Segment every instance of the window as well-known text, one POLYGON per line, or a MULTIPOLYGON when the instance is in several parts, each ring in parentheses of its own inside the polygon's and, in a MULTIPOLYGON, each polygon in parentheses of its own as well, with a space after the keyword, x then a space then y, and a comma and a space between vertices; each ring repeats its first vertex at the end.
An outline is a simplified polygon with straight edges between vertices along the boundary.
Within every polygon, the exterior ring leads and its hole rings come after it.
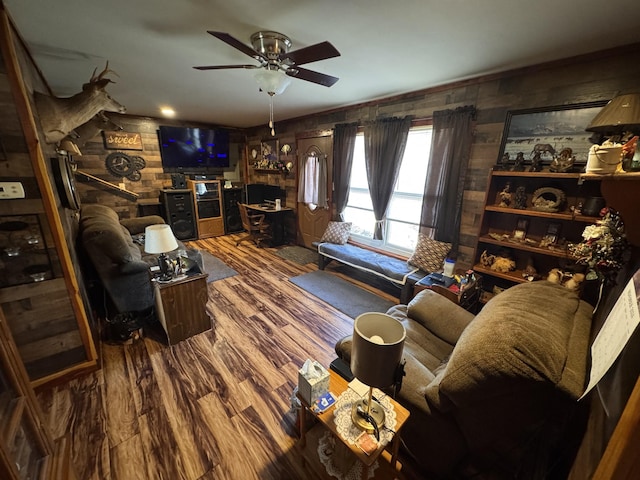
POLYGON ((414 249, 417 241, 422 202, 428 162, 430 155, 432 127, 413 127, 409 132, 407 142, 399 174, 387 212, 383 222, 384 240, 373 240, 375 221, 369 191, 364 156, 364 134, 358 134, 356 139, 349 194, 349 200, 344 213, 345 221, 352 222, 351 234, 354 240, 396 253, 403 254, 411 253, 414 249))

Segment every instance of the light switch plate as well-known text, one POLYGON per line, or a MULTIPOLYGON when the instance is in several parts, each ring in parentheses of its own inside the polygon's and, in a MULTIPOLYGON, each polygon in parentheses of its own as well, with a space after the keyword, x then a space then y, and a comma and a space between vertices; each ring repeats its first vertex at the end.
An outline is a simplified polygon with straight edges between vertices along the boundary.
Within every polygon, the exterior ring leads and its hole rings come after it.
POLYGON ((4 200, 7 199, 14 199, 25 198, 25 192, 23 186, 21 182, 0 182, 0 199, 4 200))

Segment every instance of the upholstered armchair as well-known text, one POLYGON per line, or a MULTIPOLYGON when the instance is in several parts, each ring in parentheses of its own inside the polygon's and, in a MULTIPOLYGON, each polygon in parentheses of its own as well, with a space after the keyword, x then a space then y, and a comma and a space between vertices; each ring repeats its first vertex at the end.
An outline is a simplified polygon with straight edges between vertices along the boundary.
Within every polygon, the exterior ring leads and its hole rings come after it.
MULTIPOLYGON (((570 432, 579 425, 581 403, 577 402, 585 386, 592 308, 573 292, 559 285, 542 281, 515 286, 496 296, 475 316, 444 297, 430 290, 421 291, 408 305, 396 305, 387 312, 405 326, 407 333, 404 352, 406 376, 396 399, 412 413, 403 430, 403 437, 408 453, 431 478, 529 478, 566 478, 566 472, 556 477, 559 469, 566 468, 575 455, 570 432)), ((351 336, 337 342, 336 351, 344 361, 350 362, 351 336)))

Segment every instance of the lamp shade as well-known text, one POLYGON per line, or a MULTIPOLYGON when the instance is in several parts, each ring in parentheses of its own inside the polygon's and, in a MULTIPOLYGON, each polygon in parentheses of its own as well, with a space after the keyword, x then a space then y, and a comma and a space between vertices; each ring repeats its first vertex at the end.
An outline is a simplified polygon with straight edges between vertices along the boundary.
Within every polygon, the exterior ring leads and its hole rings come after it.
POLYGON ((165 224, 148 225, 145 229, 145 244, 144 248, 145 252, 152 254, 161 254, 169 252, 178 248, 178 243, 169 225, 165 224))
POLYGON ((291 82, 291 78, 283 72, 279 70, 260 69, 253 75, 258 84, 260 89, 272 96, 282 94, 291 82))
POLYGON ((406 335, 405 327, 398 321, 389 315, 376 312, 368 312, 360 315, 355 319, 351 355, 351 369, 356 378, 370 387, 384 388, 394 384, 398 367, 402 359, 403 348, 406 335))
POLYGON ((640 93, 620 95, 614 98, 607 104, 603 107, 586 128, 587 131, 595 132, 603 134, 618 134, 626 132, 630 132, 637 133, 640 129, 640 93))

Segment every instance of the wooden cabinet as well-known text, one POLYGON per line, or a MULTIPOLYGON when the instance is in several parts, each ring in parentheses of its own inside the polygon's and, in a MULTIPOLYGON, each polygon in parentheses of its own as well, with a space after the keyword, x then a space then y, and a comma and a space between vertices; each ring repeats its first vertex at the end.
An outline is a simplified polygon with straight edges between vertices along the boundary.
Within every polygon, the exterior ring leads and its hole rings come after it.
POLYGON ((600 178, 576 173, 529 172, 492 171, 490 175, 475 256, 476 262, 474 269, 483 275, 483 288, 488 294, 485 299, 494 292, 531 279, 527 272, 527 266, 533 266, 540 277, 545 277, 552 268, 565 269, 575 264, 568 252, 568 244, 580 242, 585 226, 595 223, 599 217, 582 214, 585 203, 590 199, 600 196, 600 178), (483 261, 483 257, 503 257, 506 253, 515 263, 515 270, 501 271, 487 265, 491 261, 483 261), (508 200, 504 203, 502 193, 509 184, 509 194, 503 196, 508 200))
POLYGON ((31 479, 73 480, 77 478, 70 463, 70 451, 68 439, 64 438, 54 444, 44 425, 41 412, 4 315, 0 309, 0 478, 8 480, 31 479))
POLYGON ((176 279, 166 283, 154 282, 155 287, 156 313, 158 319, 166 333, 169 345, 175 344, 194 335, 211 329, 211 321, 206 310, 206 305, 208 298, 207 284, 206 280, 209 275, 197 273, 180 279, 176 279))
POLYGON ((196 207, 196 215, 198 227, 198 238, 205 238, 222 235, 224 234, 224 222, 222 212, 221 184, 220 180, 188 180, 188 187, 193 191, 196 207))

